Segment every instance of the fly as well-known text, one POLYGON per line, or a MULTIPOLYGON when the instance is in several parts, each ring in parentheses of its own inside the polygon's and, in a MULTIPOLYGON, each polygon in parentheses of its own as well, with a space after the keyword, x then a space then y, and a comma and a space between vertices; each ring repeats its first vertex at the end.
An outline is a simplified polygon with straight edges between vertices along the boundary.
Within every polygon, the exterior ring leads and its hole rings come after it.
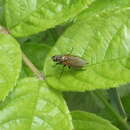
POLYGON ((74 68, 79 69, 85 66, 86 62, 85 60, 77 56, 72 55, 68 54, 64 55, 58 55, 52 56, 52 60, 55 62, 57 63, 55 64, 61 64, 65 66, 68 66, 70 68, 74 68))

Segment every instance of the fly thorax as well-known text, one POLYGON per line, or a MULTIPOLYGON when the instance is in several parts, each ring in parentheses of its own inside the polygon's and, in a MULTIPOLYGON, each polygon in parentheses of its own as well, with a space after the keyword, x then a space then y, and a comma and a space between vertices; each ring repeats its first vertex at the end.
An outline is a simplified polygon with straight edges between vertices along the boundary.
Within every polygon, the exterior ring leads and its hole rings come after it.
POLYGON ((66 59, 66 57, 64 56, 62 56, 62 61, 65 61, 66 59))

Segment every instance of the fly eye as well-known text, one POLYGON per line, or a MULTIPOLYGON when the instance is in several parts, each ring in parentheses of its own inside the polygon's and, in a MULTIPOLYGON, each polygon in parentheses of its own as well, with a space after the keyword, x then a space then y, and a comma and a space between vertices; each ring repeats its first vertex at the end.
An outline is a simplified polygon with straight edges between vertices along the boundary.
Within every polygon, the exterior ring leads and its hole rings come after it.
POLYGON ((57 60, 57 57, 56 56, 52 56, 52 60, 55 61, 57 60))

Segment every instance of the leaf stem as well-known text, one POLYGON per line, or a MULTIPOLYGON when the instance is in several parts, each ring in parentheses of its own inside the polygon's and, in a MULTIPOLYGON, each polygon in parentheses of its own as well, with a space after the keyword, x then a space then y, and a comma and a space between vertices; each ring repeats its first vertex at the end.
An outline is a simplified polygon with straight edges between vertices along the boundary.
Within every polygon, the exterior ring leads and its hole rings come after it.
POLYGON ((22 53, 23 60, 24 62, 36 76, 39 80, 44 80, 45 79, 43 74, 33 65, 35 64, 32 64, 32 63, 24 53, 22 53))
POLYGON ((113 109, 113 108, 103 96, 99 93, 95 91, 94 94, 101 100, 99 101, 103 101, 102 102, 109 110, 110 111, 112 112, 116 119, 119 123, 119 124, 123 129, 124 130, 130 130, 130 128, 126 121, 114 110, 116 109, 113 109))
POLYGON ((112 104, 117 110, 118 112, 119 110, 120 115, 126 120, 127 120, 127 116, 124 108, 121 100, 116 88, 112 88, 108 90, 109 96, 112 104))
POLYGON ((0 27, 0 33, 7 34, 9 34, 9 31, 8 30, 1 26, 0 27))

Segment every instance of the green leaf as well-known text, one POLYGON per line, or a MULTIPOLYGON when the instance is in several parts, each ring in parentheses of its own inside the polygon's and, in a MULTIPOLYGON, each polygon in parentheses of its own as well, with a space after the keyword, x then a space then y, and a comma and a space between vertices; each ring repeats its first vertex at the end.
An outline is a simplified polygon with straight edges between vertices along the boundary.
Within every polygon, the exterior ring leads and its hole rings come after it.
POLYGON ((130 36, 129 38, 130 32, 130 9, 128 5, 124 7, 116 7, 110 10, 106 10, 100 11, 96 14, 88 17, 87 13, 85 18, 78 21, 69 28, 61 37, 53 48, 48 55, 46 59, 44 71, 47 77, 47 83, 51 86, 58 89, 68 91, 81 91, 99 89, 99 88, 104 89, 113 87, 117 87, 121 84, 124 84, 130 81, 129 74, 130 76, 130 36), (70 54, 73 55, 78 56, 83 59, 88 63, 84 68, 80 70, 72 69, 65 68, 61 78, 59 79, 60 74, 63 70, 63 66, 51 67, 55 64, 50 57, 59 54, 61 55, 68 54, 73 47, 73 52, 70 54))
POLYGON ((108 121, 102 118, 97 116, 94 114, 86 112, 79 111, 76 111, 72 112, 73 123, 75 128, 75 130, 120 130, 114 126, 108 121))
POLYGON ((71 117, 68 110, 65 102, 61 94, 58 92, 47 87, 47 85, 43 82, 45 81, 38 81, 37 79, 33 78, 27 78, 22 80, 18 83, 18 84, 14 92, 12 92, 5 102, 1 104, 0 111, 0 129, 3 130, 62 130, 72 130, 72 126, 71 117))
POLYGON ((4 99, 7 96, 9 91, 11 91, 14 86, 15 85, 19 75, 21 68, 21 59, 22 61, 21 51, 19 45, 15 39, 8 34, 4 34, 0 33, 0 69, 1 67, 0 72, 0 100, 4 99))
POLYGON ((5 7, 5 12, 6 20, 8 28, 14 36, 19 37, 27 36, 53 27, 66 21, 71 18, 75 16, 84 9, 88 7, 93 1, 94 0, 76 0, 78 1, 71 0, 65 1, 67 0, 54 0, 50 1, 46 0, 34 0, 36 1, 28 0, 29 1, 23 0, 6 0, 5 7))

